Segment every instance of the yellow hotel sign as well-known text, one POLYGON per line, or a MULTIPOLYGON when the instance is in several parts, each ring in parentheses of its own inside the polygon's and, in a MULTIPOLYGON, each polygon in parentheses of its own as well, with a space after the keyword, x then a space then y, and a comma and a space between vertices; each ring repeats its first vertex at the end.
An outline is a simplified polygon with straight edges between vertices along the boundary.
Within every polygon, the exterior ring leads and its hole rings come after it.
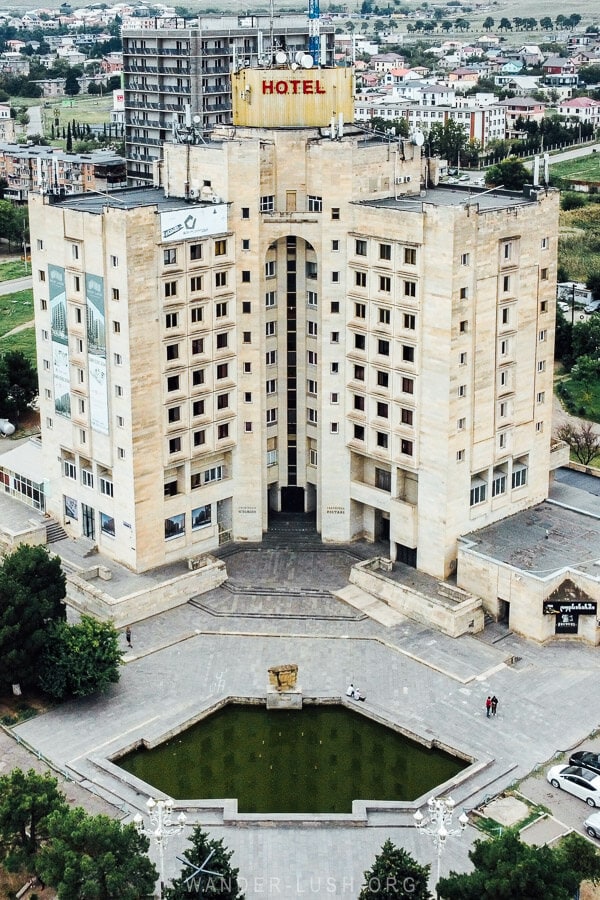
POLYGON ((247 68, 232 74, 233 118, 234 125, 257 127, 326 127, 341 114, 345 122, 352 122, 354 118, 354 73, 352 68, 311 69, 295 68, 282 68, 260 69, 247 68))

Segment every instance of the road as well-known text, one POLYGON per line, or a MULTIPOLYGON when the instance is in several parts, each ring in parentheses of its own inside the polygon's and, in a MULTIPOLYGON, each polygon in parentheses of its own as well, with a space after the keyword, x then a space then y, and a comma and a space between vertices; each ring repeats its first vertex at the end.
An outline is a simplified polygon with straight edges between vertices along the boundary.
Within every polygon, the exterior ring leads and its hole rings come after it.
POLYGON ((7 281, 0 282, 0 295, 4 295, 32 288, 32 276, 26 276, 24 277, 7 281))
POLYGON ((39 105, 29 107, 28 112, 29 118, 29 122, 27 126, 27 135, 30 136, 43 134, 42 116, 42 107, 39 105))

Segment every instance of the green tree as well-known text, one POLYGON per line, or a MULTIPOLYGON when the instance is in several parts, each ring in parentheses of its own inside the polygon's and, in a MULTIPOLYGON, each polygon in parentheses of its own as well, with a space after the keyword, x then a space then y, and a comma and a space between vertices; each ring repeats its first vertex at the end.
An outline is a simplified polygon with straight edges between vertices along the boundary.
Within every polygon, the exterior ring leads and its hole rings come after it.
POLYGON ((364 872, 364 884, 359 895, 359 900, 392 900, 392 898, 412 898, 412 900, 432 900, 432 895, 428 888, 428 882, 430 871, 430 865, 422 866, 407 852, 402 848, 395 846, 391 840, 387 839, 384 843, 380 852, 376 857, 372 867, 364 872))
POLYGON ((553 22, 550 16, 545 16, 540 19, 540 27, 544 30, 553 30, 553 22))
POLYGON ((110 684, 118 682, 122 653, 119 648, 118 634, 111 622, 102 623, 89 616, 84 615, 79 623, 70 625, 63 621, 52 623, 48 630, 48 639, 40 665, 39 683, 43 690, 51 696, 61 700, 69 696, 80 697, 107 690, 110 684))
POLYGON ((103 815, 88 816, 82 808, 77 807, 66 812, 55 812, 47 818, 48 841, 39 852, 37 859, 37 870, 44 881, 56 889, 59 900, 80 900, 85 897, 97 900, 135 900, 152 894, 158 874, 147 856, 150 841, 143 835, 139 834, 133 824, 124 825, 103 815))
POLYGON ((5 558, 0 571, 0 683, 6 686, 17 683, 30 686, 37 683, 38 659, 47 644, 48 627, 51 622, 65 617, 65 608, 62 601, 66 593, 65 578, 59 557, 51 557, 45 547, 23 545, 5 558))
POLYGON ((47 836, 46 818, 51 812, 64 811, 68 808, 65 797, 59 789, 57 780, 48 773, 41 775, 31 769, 26 773, 17 768, 7 775, 0 776, 0 840, 2 849, 10 858, 17 849, 17 859, 20 852, 31 854, 37 851, 40 841, 47 836))
POLYGON ((165 900, 185 900, 205 895, 213 900, 245 900, 238 883, 238 868, 231 868, 230 859, 234 853, 225 849, 222 839, 210 839, 208 833, 204 832, 200 826, 195 826, 190 839, 192 846, 185 851, 185 857, 192 865, 184 867, 179 878, 174 880, 171 887, 165 891, 165 900), (196 866, 207 869, 207 874, 196 874, 196 866))
POLYGON ((524 185, 531 182, 532 175, 519 160, 514 157, 511 157, 491 167, 488 170, 485 177, 486 185, 493 185, 502 186, 506 189, 520 191, 524 185))
POLYGON ((67 126, 66 141, 66 151, 71 152, 73 147, 71 125, 69 122, 67 126))
POLYGON ((73 69, 69 69, 65 81, 65 93, 70 96, 76 96, 80 91, 80 86, 76 71, 73 69))
POLYGON ((38 381, 36 371, 32 364, 21 351, 7 351, 0 359, 0 379, 6 391, 2 403, 2 412, 8 417, 18 421, 38 395, 38 381))
POLYGON ((574 844, 570 843, 567 850, 553 849, 546 846, 530 846, 520 841, 517 833, 507 829, 501 837, 491 840, 478 840, 468 854, 475 867, 473 872, 466 874, 451 872, 449 877, 441 879, 437 887, 439 896, 443 900, 504 900, 517 897, 529 900, 571 900, 583 876, 595 878, 600 869, 600 862, 590 864, 590 855, 582 850, 582 864, 579 863, 578 849, 589 842, 579 836, 574 844))
POLYGON ((443 124, 439 122, 434 123, 430 129, 428 139, 430 147, 430 152, 438 155, 446 159, 452 164, 458 163, 459 155, 466 147, 468 142, 468 136, 464 127, 453 120, 449 119, 443 124))
POLYGON ((506 17, 502 17, 499 24, 498 29, 506 31, 508 30, 512 30, 512 22, 506 17))
POLYGON ((494 28, 494 19, 490 16, 489 16, 484 20, 482 28, 486 31, 488 31, 494 28))

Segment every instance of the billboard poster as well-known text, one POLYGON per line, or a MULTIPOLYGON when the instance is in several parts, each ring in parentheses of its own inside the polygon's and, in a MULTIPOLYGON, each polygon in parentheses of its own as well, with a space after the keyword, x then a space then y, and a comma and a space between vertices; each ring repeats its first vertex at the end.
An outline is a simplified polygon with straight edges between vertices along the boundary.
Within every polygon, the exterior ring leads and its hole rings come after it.
POLYGON ((90 416, 90 423, 93 430, 108 435, 108 398, 106 348, 106 323, 104 293, 104 279, 99 276, 85 274, 86 313, 90 416))
POLYGON ((70 418, 71 410, 69 357, 68 348, 67 312, 65 281, 65 268, 49 264, 48 269, 50 312, 51 310, 51 331, 54 399, 55 410, 57 414, 70 418))
POLYGON ((228 209, 225 203, 220 202, 215 204, 186 206, 181 209, 164 212, 160 214, 160 220, 161 234, 163 243, 198 238, 225 233, 227 229, 227 215, 228 209))

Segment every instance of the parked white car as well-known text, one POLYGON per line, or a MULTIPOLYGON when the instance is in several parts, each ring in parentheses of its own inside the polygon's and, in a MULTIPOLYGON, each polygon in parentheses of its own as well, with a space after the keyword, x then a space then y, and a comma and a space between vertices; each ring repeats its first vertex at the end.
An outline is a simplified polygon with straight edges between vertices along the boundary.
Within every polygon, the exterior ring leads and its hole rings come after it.
POLYGON ((587 818, 583 824, 587 834, 593 837, 600 839, 600 813, 597 812, 592 814, 587 818))
POLYGON ((547 780, 555 787, 566 791, 583 800, 591 807, 600 807, 600 776, 590 770, 575 766, 561 766, 553 766, 547 773, 547 780))

